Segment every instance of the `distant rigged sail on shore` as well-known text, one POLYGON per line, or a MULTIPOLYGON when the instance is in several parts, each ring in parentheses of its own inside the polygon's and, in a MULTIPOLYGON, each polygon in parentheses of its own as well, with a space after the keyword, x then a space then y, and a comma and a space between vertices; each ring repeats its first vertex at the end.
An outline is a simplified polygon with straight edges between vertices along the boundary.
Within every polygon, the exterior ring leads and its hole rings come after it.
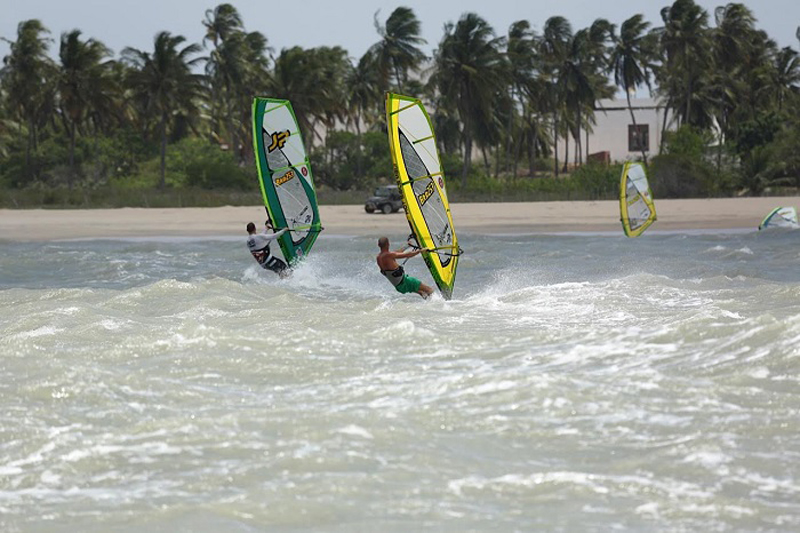
POLYGON ((445 179, 437 148, 431 120, 419 99, 388 93, 386 99, 387 128, 396 179, 401 192, 406 216, 419 247, 433 251, 423 251, 422 256, 434 280, 445 299, 451 299, 460 252, 445 188, 445 179))
POLYGON ((291 229, 280 237, 278 241, 285 258, 291 266, 308 254, 322 229, 312 173, 300 131, 290 101, 255 97, 253 105, 253 138, 260 185, 266 209, 275 229, 287 228, 291 229))
POLYGON ((795 229, 800 228, 797 212, 794 207, 778 207, 771 211, 764 219, 759 226, 759 230, 778 227, 795 229))
POLYGON ((651 191, 647 179, 644 165, 639 162, 627 162, 623 168, 620 185, 620 216, 624 232, 629 237, 636 237, 642 234, 657 218, 651 191))

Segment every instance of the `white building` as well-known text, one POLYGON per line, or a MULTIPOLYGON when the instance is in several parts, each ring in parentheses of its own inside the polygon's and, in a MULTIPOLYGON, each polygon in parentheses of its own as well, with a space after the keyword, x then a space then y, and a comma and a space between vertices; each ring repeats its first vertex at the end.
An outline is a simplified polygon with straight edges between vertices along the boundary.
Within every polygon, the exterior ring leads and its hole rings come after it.
MULTIPOLYGON (((625 98, 617 100, 607 99, 598 101, 595 112, 596 124, 589 135, 588 146, 588 154, 607 152, 611 162, 619 162, 627 160, 641 159, 642 145, 648 157, 658 154, 661 141, 665 107, 654 98, 638 98, 630 100, 636 121, 635 128, 625 98)), ((565 153, 565 142, 563 138, 558 143, 559 158, 562 165, 565 153)), ((574 161, 575 149, 574 141, 570 140, 568 164, 572 165, 574 161)), ((586 142, 585 131, 581 135, 584 152, 586 142)), ((675 128, 668 124, 666 129, 671 130, 675 128)))

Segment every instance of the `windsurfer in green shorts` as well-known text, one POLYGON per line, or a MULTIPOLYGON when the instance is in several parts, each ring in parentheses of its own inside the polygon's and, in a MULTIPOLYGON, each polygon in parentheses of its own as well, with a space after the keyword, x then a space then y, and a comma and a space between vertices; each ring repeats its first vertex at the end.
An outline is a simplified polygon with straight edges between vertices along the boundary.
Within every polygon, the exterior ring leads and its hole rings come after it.
POLYGON ((402 266, 397 263, 397 259, 409 258, 417 255, 424 250, 418 249, 406 253, 403 249, 395 251, 389 251, 389 241, 387 237, 381 237, 378 241, 380 252, 377 257, 377 263, 383 275, 390 281, 397 291, 404 294, 415 292, 425 299, 433 293, 433 289, 426 285, 416 278, 406 275, 402 266))

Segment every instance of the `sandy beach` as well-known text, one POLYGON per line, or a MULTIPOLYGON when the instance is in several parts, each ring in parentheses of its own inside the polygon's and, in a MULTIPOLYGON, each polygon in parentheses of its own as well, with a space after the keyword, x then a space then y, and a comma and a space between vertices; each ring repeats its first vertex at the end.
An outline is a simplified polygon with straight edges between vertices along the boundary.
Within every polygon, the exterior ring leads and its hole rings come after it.
MULTIPOLYGON (((38 241, 76 239, 165 236, 170 237, 224 237, 245 235, 244 225, 251 220, 260 225, 264 219, 263 206, 242 207, 146 209, 136 208, 82 210, 0 210, 0 241, 38 241)), ((461 233, 490 234, 526 234, 572 232, 621 232, 618 201, 591 201, 585 202, 467 203, 451 205, 457 231, 461 233)), ((658 220, 649 231, 757 229, 758 224, 772 208, 782 206, 800 206, 800 197, 769 197, 765 198, 749 198, 661 200, 657 202, 658 220)), ((394 235, 406 232, 407 224, 403 212, 389 215, 367 214, 361 205, 321 206, 321 215, 326 235, 394 235)))

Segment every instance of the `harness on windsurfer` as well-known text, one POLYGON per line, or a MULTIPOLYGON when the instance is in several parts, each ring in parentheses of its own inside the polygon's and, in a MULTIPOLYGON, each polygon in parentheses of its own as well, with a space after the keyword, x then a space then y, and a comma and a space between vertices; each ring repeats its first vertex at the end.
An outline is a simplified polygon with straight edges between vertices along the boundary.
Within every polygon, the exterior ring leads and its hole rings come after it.
POLYGON ((405 281, 407 277, 404 270, 402 266, 398 266, 398 269, 388 270, 381 270, 381 274, 388 279, 393 286, 396 287, 405 281))

